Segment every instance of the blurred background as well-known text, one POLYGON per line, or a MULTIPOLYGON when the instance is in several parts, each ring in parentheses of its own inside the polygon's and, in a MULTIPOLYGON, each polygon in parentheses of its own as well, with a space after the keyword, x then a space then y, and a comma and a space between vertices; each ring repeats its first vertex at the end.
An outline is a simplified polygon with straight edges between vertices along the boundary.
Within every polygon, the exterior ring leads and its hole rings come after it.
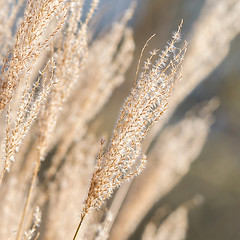
MULTIPOLYGON (((167 204, 174 208, 191 198, 196 194, 201 194, 205 200, 202 204, 189 211, 189 226, 186 239, 191 240, 222 239, 240 239, 240 143, 240 51, 240 38, 239 29, 232 25, 230 18, 221 18, 215 17, 216 28, 226 25, 226 29, 235 30, 229 39, 225 41, 222 47, 218 48, 218 42, 225 38, 226 31, 219 29, 219 36, 213 36, 212 41, 208 42, 210 49, 216 47, 213 52, 220 61, 208 71, 200 82, 182 102, 170 119, 170 124, 183 117, 187 111, 197 104, 210 99, 215 96, 219 98, 220 105, 214 114, 215 121, 211 128, 208 138, 201 154, 193 163, 187 175, 162 199, 154 206, 132 235, 131 239, 139 239, 146 223, 156 214, 159 207, 167 204), (218 57, 223 47, 227 49, 225 55, 218 57)), ((115 91, 104 111, 99 117, 101 124, 101 129, 110 133, 116 121, 120 107, 124 99, 129 93, 134 81, 137 65, 141 50, 149 37, 155 34, 148 47, 146 53, 155 48, 163 49, 172 33, 183 18, 182 38, 188 40, 190 48, 196 25, 201 18, 208 14, 206 4, 214 9, 218 8, 214 4, 229 4, 227 9, 220 9, 227 14, 232 12, 237 1, 224 0, 220 1, 216 0, 207 1, 201 0, 138 0, 134 16, 130 23, 133 29, 136 46, 134 60, 127 74, 125 83, 115 91)), ((130 0, 102 0, 98 11, 102 19, 98 24, 99 29, 103 28, 113 21, 118 19, 130 5, 130 0)), ((198 39, 200 43, 212 33, 204 31, 198 39)), ((201 57, 195 56, 194 60, 201 67, 201 57)), ((208 55, 207 49, 201 55, 208 55)), ((211 64, 211 60, 208 56, 208 64, 211 64)), ((214 14, 209 12, 210 17, 214 14)), ((191 80, 183 79, 187 82, 191 80)))

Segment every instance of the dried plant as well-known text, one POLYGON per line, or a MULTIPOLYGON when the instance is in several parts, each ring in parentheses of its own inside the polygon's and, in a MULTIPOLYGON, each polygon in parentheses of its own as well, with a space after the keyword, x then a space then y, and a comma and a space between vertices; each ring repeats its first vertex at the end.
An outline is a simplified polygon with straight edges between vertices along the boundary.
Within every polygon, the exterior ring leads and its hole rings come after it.
MULTIPOLYGON (((143 65, 142 73, 138 74, 141 64, 142 56, 151 38, 147 41, 141 53, 133 88, 123 104, 115 127, 109 141, 99 140, 99 130, 94 121, 109 100, 114 91, 125 79, 125 74, 131 63, 135 46, 132 31, 128 24, 134 13, 134 4, 110 27, 89 41, 89 36, 95 36, 89 29, 89 23, 98 6, 99 0, 92 0, 88 10, 84 10, 84 0, 40 0, 0 1, 0 55, 1 59, 0 92, 0 142, 1 146, 0 179, 0 239, 97 239, 127 239, 135 230, 152 206, 176 185, 187 172, 203 146, 212 122, 212 112, 217 105, 214 100, 194 111, 179 122, 172 126, 167 126, 161 134, 153 147, 149 148, 159 131, 177 106, 197 84, 223 60, 233 37, 239 32, 238 16, 239 3, 235 0, 214 2, 217 7, 206 7, 194 29, 190 51, 184 61, 187 43, 182 44, 180 34, 183 22, 179 26, 164 50, 154 49, 143 65), (220 17, 224 17, 225 21, 222 27, 226 33, 224 38, 219 38, 215 43, 215 48, 210 48, 209 43, 219 34, 215 21, 220 17), (206 32, 206 21, 211 28, 212 35, 207 35, 205 43, 200 36, 206 32), (148 167, 143 174, 133 181, 146 167, 146 148, 148 152, 148 167), (231 9, 231 17, 225 10, 231 3, 236 7, 231 9), (201 60, 201 67, 192 60, 197 58, 201 60), (166 117, 160 120, 168 107, 166 117), (207 56, 203 54, 206 48, 209 52, 207 56), (216 56, 216 48, 222 48, 216 56), (106 200, 113 196, 111 204, 106 200), (97 212, 92 209, 105 209, 97 212), (113 192, 122 185, 121 190, 113 192), (232 29, 227 28, 234 22, 232 29), (182 64, 185 69, 182 75, 182 64), (176 101, 171 100, 171 94, 176 101), (133 191, 138 191, 137 197, 133 191), (123 208, 119 210, 124 200, 123 208), (177 83, 184 77, 184 81, 177 83), (212 65, 208 66, 211 59, 212 65)), ((159 239, 166 236, 176 239, 183 239, 186 233, 188 206, 185 204, 167 218, 160 228, 149 223, 142 239, 159 239), (176 233, 172 233, 172 228, 176 229, 176 233), (179 221, 184 223, 181 228, 179 221)))
POLYGON ((49 46, 49 42, 56 33, 62 26, 65 20, 66 16, 67 7, 65 1, 40 1, 42 2, 29 1, 24 14, 24 19, 20 26, 17 34, 16 35, 16 40, 12 50, 10 51, 4 59, 1 72, 1 83, 0 90, 1 102, 0 109, 1 113, 12 98, 20 81, 27 81, 30 73, 42 50, 49 46), (50 23, 56 16, 60 16, 60 20, 57 25, 53 31, 49 33, 47 38, 43 36, 48 27, 50 23))
MULTIPOLYGON (((104 153, 100 152, 98 158, 97 167, 93 174, 90 184, 88 195, 85 206, 82 212, 81 218, 76 234, 75 232, 74 240, 76 237, 79 229, 84 218, 91 208, 100 208, 105 200, 110 197, 114 189, 140 173, 145 167, 146 161, 146 157, 142 152, 142 143, 150 126, 161 117, 166 109, 169 97, 173 86, 176 80, 175 77, 178 67, 182 63, 186 50, 187 43, 182 49, 176 49, 175 45, 179 42, 181 25, 180 25, 177 32, 173 33, 172 40, 156 61, 153 67, 149 69, 153 56, 157 54, 157 50, 153 50, 150 57, 145 64, 144 71, 140 76, 133 89, 130 95, 126 100, 122 107, 116 127, 113 131, 113 135, 108 148, 104 153), (172 59, 168 56, 172 54, 172 59), (140 162, 138 166, 135 165, 140 162)), ((182 77, 180 75, 178 79, 182 77)))

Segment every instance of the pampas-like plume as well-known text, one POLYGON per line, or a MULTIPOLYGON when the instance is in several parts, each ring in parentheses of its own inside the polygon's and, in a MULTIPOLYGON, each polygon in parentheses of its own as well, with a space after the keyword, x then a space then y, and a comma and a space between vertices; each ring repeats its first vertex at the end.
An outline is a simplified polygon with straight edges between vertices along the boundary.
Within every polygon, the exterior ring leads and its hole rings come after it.
MULTIPOLYGON (((74 237, 76 239, 79 229, 85 217, 91 208, 100 208, 105 200, 111 196, 113 190, 128 180, 139 174, 144 168, 146 164, 146 157, 142 152, 142 142, 147 133, 150 126, 162 116, 167 107, 168 100, 175 82, 175 77, 178 67, 182 63, 186 50, 187 42, 182 49, 176 49, 175 44, 180 41, 180 35, 181 23, 177 32, 173 33, 172 39, 168 44, 166 48, 159 57, 152 68, 150 68, 153 56, 157 54, 158 50, 154 50, 145 64, 143 73, 140 76, 129 96, 124 103, 116 126, 113 132, 113 136, 105 153, 100 152, 98 158, 97 166, 92 177, 88 194, 84 208, 82 212, 80 221, 74 237)), ((182 77, 180 75, 178 79, 182 77)))

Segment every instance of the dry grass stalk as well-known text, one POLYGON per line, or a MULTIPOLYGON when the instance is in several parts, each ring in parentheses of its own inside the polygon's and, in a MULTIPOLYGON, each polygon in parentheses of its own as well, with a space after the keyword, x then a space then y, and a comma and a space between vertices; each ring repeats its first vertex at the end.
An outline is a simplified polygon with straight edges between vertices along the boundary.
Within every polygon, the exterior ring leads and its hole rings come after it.
MULTIPOLYGON (((5 146, 4 145, 5 155, 5 165, 2 171, 0 183, 6 170, 9 171, 11 164, 14 160, 14 155, 16 151, 18 151, 20 144, 36 117, 40 109, 42 103, 46 98, 54 82, 55 81, 46 81, 46 85, 41 89, 39 94, 38 94, 41 77, 32 85, 30 80, 32 71, 35 64, 38 59, 40 54, 43 49, 48 47, 50 41, 61 28, 66 18, 67 7, 65 1, 43 1, 37 4, 33 1, 29 1, 26 8, 24 19, 18 30, 14 47, 5 58, 3 64, 1 72, 0 93, 0 112, 2 112, 13 96, 20 84, 25 85, 23 89, 21 99, 15 118, 11 116, 11 103, 7 112, 7 122, 5 146), (50 23, 57 15, 61 18, 54 30, 48 34, 48 35, 45 39, 43 35, 47 30, 50 23)), ((47 67, 47 65, 43 71, 44 74, 47 67)))
POLYGON ((17 116, 14 123, 11 122, 11 110, 10 105, 7 114, 7 120, 6 137, 4 147, 5 155, 4 159, 5 163, 4 168, 1 174, 0 183, 2 181, 5 171, 10 171, 10 167, 12 162, 14 162, 14 156, 16 152, 18 152, 20 145, 28 131, 31 125, 37 116, 40 109, 41 105, 46 98, 55 82, 51 78, 46 84, 41 90, 39 88, 39 93, 37 97, 35 95, 36 92, 41 80, 45 81, 44 80, 45 76, 45 71, 48 66, 47 65, 42 74, 38 79, 33 87, 27 86, 23 94, 18 111, 17 116))
MULTIPOLYGON (((44 150, 45 150, 46 141, 44 137, 40 135, 39 138, 38 146, 37 155, 35 159, 35 165, 32 178, 25 203, 21 219, 19 226, 17 235, 17 239, 20 239, 22 234, 23 226, 25 218, 31 198, 33 190, 34 186, 35 188, 35 183, 37 179, 37 175, 41 164, 41 160, 43 159, 44 150)), ((34 102, 34 106, 36 107, 36 110, 34 109, 30 112, 34 114, 32 117, 30 113, 30 120, 26 121, 27 125, 28 126, 24 128, 24 130, 29 128, 30 124, 36 116, 39 111, 44 98, 46 98, 46 97, 54 83, 52 80, 53 76, 53 70, 49 81, 49 87, 46 83, 46 86, 43 86, 43 92, 42 97, 40 94, 40 100, 38 104, 38 101, 34 102), (44 89, 48 91, 45 93, 44 89)), ((31 101, 32 100, 28 101, 30 103, 31 101)), ((14 139, 13 137, 10 139, 14 139)), ((27 110, 27 106, 26 109, 24 110, 27 110)), ((25 134, 21 135, 24 136, 25 134)), ((6 156, 8 156, 7 153, 6 156)))
POLYGON ((51 96, 52 101, 49 108, 45 107, 45 112, 42 112, 42 117, 40 120, 41 125, 39 138, 38 143, 38 154, 35 162, 36 162, 32 179, 25 204, 23 213, 19 227, 17 239, 20 239, 25 218, 32 194, 33 189, 37 178, 37 174, 40 168, 41 160, 44 160, 46 148, 50 140, 51 134, 54 129, 56 123, 57 115, 59 109, 68 96, 71 89, 74 83, 80 75, 76 73, 79 73, 82 62, 85 57, 85 53, 87 48, 86 43, 86 36, 85 34, 88 22, 97 6, 98 2, 99 1, 95 0, 93 3, 85 22, 80 30, 78 30, 77 25, 80 20, 80 15, 77 14, 82 9, 82 4, 74 4, 74 8, 71 9, 71 13, 70 20, 71 25, 69 33, 65 37, 64 41, 60 42, 60 47, 62 43, 65 47, 64 49, 63 58, 60 57, 60 63, 58 62, 56 63, 60 65, 55 72, 56 79, 58 82, 60 77, 58 73, 58 69, 64 69, 69 70, 69 62, 75 64, 71 69, 74 76, 70 75, 72 81, 69 81, 69 73, 66 77, 62 71, 61 73, 61 83, 62 87, 53 89, 51 96), (73 41, 70 50, 65 43, 73 41), (75 48, 78 43, 81 51, 74 51, 74 46, 75 48), (77 37, 74 38, 75 34, 77 37))
POLYGON ((79 80, 83 65, 88 52, 86 31, 88 23, 92 16, 98 4, 98 0, 94 0, 85 21, 79 29, 78 26, 81 20, 81 13, 83 5, 83 2, 77 1, 73 1, 70 6, 69 15, 70 15, 67 19, 65 28, 60 34, 56 52, 52 53, 52 54, 56 62, 54 77, 55 81, 60 82, 52 90, 48 98, 48 101, 42 109, 40 118, 39 137, 40 139, 38 148, 41 152, 40 157, 43 160, 47 151, 54 145, 51 144, 53 137, 53 133, 64 104, 68 98, 73 88, 79 80))
POLYGON ((141 75, 130 95, 126 100, 120 112, 120 115, 109 146, 105 153, 100 152, 98 158, 97 167, 93 174, 91 181, 87 199, 81 215, 81 219, 73 239, 76 239, 80 227, 85 217, 91 208, 100 208, 105 200, 110 197, 114 189, 123 183, 137 175, 144 169, 146 162, 146 157, 142 152, 142 142, 150 126, 161 117, 166 109, 169 97, 173 86, 176 80, 175 77, 178 67, 182 63, 186 50, 186 43, 182 49, 176 50, 175 44, 180 41, 180 34, 181 24, 176 32, 174 33, 171 41, 156 61, 154 66, 150 68, 153 56, 157 54, 157 50, 153 51, 150 57, 145 64, 144 71, 141 75), (172 59, 168 59, 172 53, 172 59), (136 165, 140 162, 138 166, 136 165))
POLYGON ((3 61, 3 65, 1 71, 0 96, 0 114, 3 111, 12 98, 20 82, 27 82, 32 69, 38 58, 42 50, 48 47, 51 39, 52 39, 62 26, 66 18, 66 14, 67 10, 65 1, 61 0, 57 1, 53 0, 48 0, 37 2, 32 0, 28 2, 23 21, 19 28, 13 49, 7 54, 3 61), (60 19, 55 29, 50 33, 46 39, 43 38, 43 34, 49 26, 49 24, 57 15, 60 19))
MULTIPOLYGON (((5 164, 1 176, 1 181, 6 170, 9 171, 11 163, 14 159, 15 150, 17 151, 23 138, 37 115, 43 102, 56 80, 52 80, 53 71, 49 80, 39 78, 32 88, 29 79, 34 65, 37 60, 42 49, 48 47, 51 39, 60 29, 66 19, 66 15, 68 10, 69 4, 63 1, 44 1, 40 2, 36 5, 33 1, 29 1, 25 13, 25 18, 19 29, 16 42, 13 48, 11 58, 5 61, 2 70, 2 77, 8 80, 2 79, 1 112, 10 100, 14 92, 20 83, 20 79, 26 80, 26 86, 23 92, 21 101, 15 122, 13 128, 10 117, 11 109, 7 113, 7 122, 5 150, 5 164), (46 40, 43 35, 54 17, 60 18, 54 31, 49 33, 46 40), (14 65, 18 72, 10 70, 14 65), (38 89, 41 81, 42 83, 42 90, 38 89), (5 95, 6 92, 11 95, 5 95), (13 76, 17 76, 14 80, 13 76)), ((51 110, 42 114, 41 123, 42 128, 39 136, 38 145, 38 154, 36 158, 34 171, 19 227, 17 238, 18 240, 21 236, 25 217, 30 201, 32 193, 40 166, 40 161, 44 159, 45 154, 51 132, 53 130, 55 122, 56 108, 51 110)), ((84 43, 84 48, 86 49, 86 39, 85 35, 87 24, 93 13, 98 1, 94 1, 89 14, 78 35, 84 43)), ((72 22, 71 26, 77 28, 77 24, 81 19, 74 17, 73 10, 70 18, 72 22), (72 15, 75 19, 71 19, 72 15), (74 26, 73 21, 76 22, 74 26)), ((67 95, 65 90, 65 96, 58 102, 58 106, 66 99, 67 95)), ((40 73, 43 77, 47 76, 46 72, 47 67, 40 73)), ((83 50, 74 54, 84 54, 83 50)), ((70 90, 70 84, 64 83, 70 90)), ((71 35, 75 34, 71 28, 71 35)), ((75 60, 72 55, 71 61, 75 60)), ((76 49, 71 49, 72 53, 76 49)), ((64 66, 66 70, 69 66, 64 66)), ((75 44, 80 43, 77 40, 75 44)), ((53 100, 59 100, 59 97, 53 100)), ((76 12, 80 9, 77 7, 76 12)), ((75 78, 79 77, 76 74, 75 78)), ((52 92, 56 93, 57 91, 52 92)))
MULTIPOLYGON (((34 239, 68 239, 75 230, 81 209, 83 208, 78 230, 83 220, 86 224, 81 227, 82 239, 107 239, 112 225, 122 201, 114 200, 110 212, 114 213, 111 221, 107 218, 100 224, 101 228, 95 237, 96 227, 100 221, 99 213, 85 219, 91 208, 100 208, 115 188, 137 175, 144 169, 146 159, 141 146, 151 125, 161 117, 166 109, 173 86, 182 76, 175 77, 178 68, 181 64, 186 50, 186 43, 181 50, 175 46, 179 42, 181 25, 153 67, 150 66, 159 50, 154 50, 145 64, 143 71, 123 106, 110 143, 107 148, 103 144, 97 160, 97 165, 94 171, 94 159, 99 147, 95 135, 90 134, 89 123, 103 107, 116 87, 123 82, 125 73, 131 61, 134 48, 132 32, 126 25, 133 13, 133 8, 129 9, 120 21, 112 26, 111 30, 92 42, 88 49, 87 27, 99 0, 93 0, 85 21, 81 24, 83 1, 47 0, 37 1, 29 0, 22 24, 17 18, 17 13, 21 8, 23 1, 8 1, 4 14, 0 16, 0 26, 8 26, 4 30, 5 36, 0 35, 0 54, 5 56, 2 65, 0 88, 0 112, 6 114, 8 120, 0 119, 1 132, 6 130, 6 139, 1 138, 5 164, 2 169, 1 180, 5 171, 9 169, 16 156, 17 162, 12 165, 10 173, 6 175, 0 190, 0 214, 2 218, 0 226, 0 238, 34 239), (36 232, 36 224, 32 219, 33 205, 40 204, 43 215, 41 236, 36 232), (40 184, 37 177, 41 163, 46 158, 52 165, 40 173, 48 177, 40 184), (27 195, 27 198, 22 217, 20 211, 27 195), (11 32, 15 25, 19 25, 19 30, 15 33, 11 32), (44 49, 44 55, 40 63, 37 64, 44 49), (22 237, 23 229, 29 229, 22 237), (87 194, 85 205, 81 204, 87 194), (17 236, 11 233, 16 231, 18 225, 17 236), (21 153, 15 153, 21 146, 21 153), (38 75, 38 81, 35 73, 42 70, 38 75), (67 216, 74 217, 71 222, 67 216), (39 121, 33 123, 37 116, 39 121), (30 134, 26 135, 31 128, 30 134)), ((159 141, 167 150, 160 149, 163 160, 150 163, 150 168, 139 180, 141 187, 138 199, 133 198, 135 206, 131 206, 126 216, 137 223, 155 201, 172 188, 187 171, 190 163, 196 155, 186 143, 178 138, 188 140, 189 135, 176 138, 175 133, 170 137, 174 129, 168 128, 159 141), (179 144, 178 148, 187 155, 182 158, 182 164, 169 164, 169 158, 174 158, 170 153, 179 144), (156 195, 156 187, 150 180, 161 183, 161 193, 156 195), (137 201, 143 193, 148 195, 148 199, 142 198, 142 203, 137 201), (186 151, 181 150, 186 147, 186 151)), ((213 19, 226 13, 223 7, 229 5, 219 0, 219 6, 213 15, 213 19)), ((238 29, 234 24, 234 31, 228 31, 227 38, 219 43, 221 47, 223 43, 228 44, 238 29)), ((206 120, 200 117, 198 124, 206 123, 202 128, 205 135, 209 126, 209 116, 205 114, 206 120)), ((185 120, 177 126, 193 126, 197 117, 189 117, 189 121, 185 120)), ((232 17, 226 16, 226 26, 238 17, 232 8, 232 17)), ((122 229, 121 238, 128 237, 123 224, 116 223, 122 229)), ((198 44, 199 33, 203 27, 200 23, 194 41, 198 44)), ((189 86, 193 88, 194 84, 202 79, 196 77, 189 86)), ((178 101, 188 93, 179 91, 178 101)), ((186 63, 188 74, 195 69, 186 63)), ((238 9, 238 2, 230 0, 233 5, 238 9)), ((203 143, 204 137, 199 133, 202 138, 198 147, 203 143)), ((122 198, 127 194, 118 192, 122 198)), ((116 239, 114 230, 111 237, 116 239)), ((170 108, 174 109, 176 105, 172 104, 170 108)), ((74 239, 78 236, 77 229, 74 239)), ((149 158, 154 158, 152 153, 149 158)), ((182 156, 176 150, 178 156, 182 156)))

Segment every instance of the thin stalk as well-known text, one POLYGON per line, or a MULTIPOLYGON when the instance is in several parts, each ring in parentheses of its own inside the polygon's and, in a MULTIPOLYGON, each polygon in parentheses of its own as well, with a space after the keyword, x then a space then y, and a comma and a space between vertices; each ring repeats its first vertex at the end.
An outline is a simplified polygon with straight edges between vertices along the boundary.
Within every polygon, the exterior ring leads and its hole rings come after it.
POLYGON ((73 238, 73 240, 76 240, 78 234, 81 226, 83 222, 83 221, 85 218, 89 210, 90 209, 86 206, 85 206, 82 212, 81 216, 80 221, 77 228, 73 238))
POLYGON ((30 202, 30 201, 33 191, 36 181, 38 172, 40 167, 40 158, 37 159, 33 175, 30 186, 28 192, 26 202, 25 202, 23 211, 21 219, 18 230, 16 238, 16 240, 20 240, 21 238, 22 233, 23 229, 23 226, 26 215, 30 202))

